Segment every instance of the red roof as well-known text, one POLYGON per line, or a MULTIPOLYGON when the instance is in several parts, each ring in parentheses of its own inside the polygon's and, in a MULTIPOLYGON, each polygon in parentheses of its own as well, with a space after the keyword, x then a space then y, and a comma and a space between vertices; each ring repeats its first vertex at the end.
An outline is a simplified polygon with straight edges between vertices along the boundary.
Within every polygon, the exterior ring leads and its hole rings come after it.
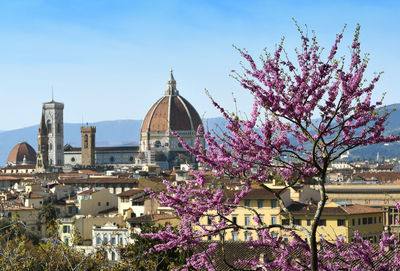
POLYGON ((26 142, 21 142, 16 145, 10 152, 8 158, 8 163, 20 163, 24 160, 23 159, 25 155, 27 161, 32 163, 36 163, 36 153, 34 149, 26 142))
POLYGON ((193 106, 185 99, 179 95, 173 96, 167 95, 160 98, 150 109, 146 115, 143 121, 142 125, 141 132, 166 131, 170 129, 175 131, 184 130, 192 130, 197 131, 198 126, 202 124, 201 118, 193 106))

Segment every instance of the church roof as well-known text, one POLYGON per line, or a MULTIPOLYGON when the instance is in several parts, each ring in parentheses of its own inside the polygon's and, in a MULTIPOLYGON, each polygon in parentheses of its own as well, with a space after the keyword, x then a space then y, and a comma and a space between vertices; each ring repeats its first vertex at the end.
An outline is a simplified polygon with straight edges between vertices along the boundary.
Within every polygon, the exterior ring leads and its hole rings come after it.
POLYGON ((163 97, 160 98, 150 109, 146 115, 142 124, 141 132, 168 131, 168 130, 175 131, 183 131, 188 130, 197 131, 198 126, 202 124, 201 118, 193 106, 185 99, 181 96, 176 88, 176 82, 171 71, 170 79, 168 80, 167 89, 163 97))
POLYGON ((16 145, 10 152, 8 158, 8 163, 19 164, 23 162, 25 156, 26 161, 31 163, 35 163, 36 161, 36 153, 32 146, 30 145, 26 142, 21 142, 16 145))

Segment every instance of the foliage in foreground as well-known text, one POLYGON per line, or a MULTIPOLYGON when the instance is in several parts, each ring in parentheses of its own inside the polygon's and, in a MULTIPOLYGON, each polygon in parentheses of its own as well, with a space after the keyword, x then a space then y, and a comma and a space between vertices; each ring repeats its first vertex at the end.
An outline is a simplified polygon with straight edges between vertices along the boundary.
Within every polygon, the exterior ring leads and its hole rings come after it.
MULTIPOLYGON (((184 251, 179 249, 175 249, 164 251, 149 250, 160 243, 160 241, 145 237, 138 233, 134 233, 132 237, 135 239, 135 243, 131 244, 121 249, 121 262, 116 269, 121 271, 130 270, 146 271, 149 270, 171 270, 175 269, 179 270, 181 266, 185 263, 187 257, 191 255, 191 251, 184 251)), ((160 225, 143 225, 140 232, 144 234, 165 231, 167 227, 160 225)))
MULTIPOLYGON (((177 269, 184 264, 185 260, 190 254, 190 252, 176 250, 174 251, 146 253, 150 248, 159 243, 158 241, 143 237, 139 233, 132 236, 136 241, 128 246, 120 248, 121 254, 121 261, 117 263, 109 262, 106 257, 107 246, 101 248, 95 253, 91 255, 85 255, 75 247, 70 247, 61 242, 57 236, 57 226, 54 222, 54 217, 51 206, 47 206, 43 212, 42 218, 42 222, 54 228, 46 231, 54 234, 40 242, 38 237, 28 231, 23 223, 16 218, 12 221, 0 220, 0 270, 11 271, 17 270, 24 271, 122 271, 168 270, 177 269)), ((165 230, 165 226, 158 226, 146 225, 141 228, 142 233, 158 232, 165 230)))

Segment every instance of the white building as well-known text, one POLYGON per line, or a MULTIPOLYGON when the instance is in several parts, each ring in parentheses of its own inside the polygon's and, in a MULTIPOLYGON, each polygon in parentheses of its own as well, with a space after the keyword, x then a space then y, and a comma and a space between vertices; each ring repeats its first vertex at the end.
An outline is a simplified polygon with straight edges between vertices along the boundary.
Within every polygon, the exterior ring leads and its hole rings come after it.
POLYGON ((92 233, 92 245, 95 250, 101 247, 104 247, 109 261, 119 261, 120 259, 119 247, 125 246, 131 242, 129 235, 128 229, 124 228, 120 228, 114 223, 108 223, 103 226, 99 227, 100 226, 93 226, 92 233))

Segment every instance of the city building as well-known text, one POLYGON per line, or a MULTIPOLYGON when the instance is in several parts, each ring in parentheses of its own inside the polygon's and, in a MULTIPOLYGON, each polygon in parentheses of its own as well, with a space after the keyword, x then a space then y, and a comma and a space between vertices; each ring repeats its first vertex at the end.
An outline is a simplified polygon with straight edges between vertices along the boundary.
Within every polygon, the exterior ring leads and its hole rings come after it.
POLYGON ((174 132, 180 135, 182 139, 188 144, 192 146, 196 138, 197 129, 202 123, 200 116, 192 105, 184 98, 180 94, 176 87, 176 82, 174 78, 172 70, 167 85, 167 89, 162 97, 154 103, 147 113, 142 124, 140 136, 140 153, 137 157, 136 164, 153 164, 158 165, 164 169, 170 169, 185 162, 193 163, 194 159, 178 140, 176 136, 172 134, 174 132))
POLYGON ((108 260, 113 262, 120 260, 120 255, 119 248, 127 245, 131 241, 129 237, 129 233, 127 228, 118 227, 118 225, 114 223, 109 222, 102 226, 93 226, 92 233, 92 245, 95 250, 100 248, 104 248, 106 253, 108 260))
POLYGON ((8 156, 7 163, 8 166, 31 165, 35 165, 36 161, 36 153, 32 146, 27 143, 28 142, 21 142, 17 144, 17 145, 13 147, 8 156))

